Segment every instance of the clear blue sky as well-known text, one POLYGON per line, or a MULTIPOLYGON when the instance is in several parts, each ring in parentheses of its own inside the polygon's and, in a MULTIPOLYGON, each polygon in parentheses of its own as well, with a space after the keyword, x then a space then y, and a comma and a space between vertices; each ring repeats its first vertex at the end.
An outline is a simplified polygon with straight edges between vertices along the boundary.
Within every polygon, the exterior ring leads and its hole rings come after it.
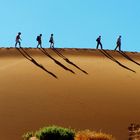
POLYGON ((1 20, 0 25, 0 47, 9 47, 14 46, 15 37, 18 31, 22 32, 22 47, 36 47, 36 36, 41 33, 43 34, 43 47, 49 47, 49 42, 48 42, 50 34, 54 32, 55 46, 59 48, 61 47, 70 48, 96 48, 96 39, 100 34, 102 37, 102 44, 105 49, 114 49, 116 44, 116 40, 119 35, 122 35, 122 49, 129 51, 140 51, 140 4, 140 0, 0 0, 0 16, 1 20))

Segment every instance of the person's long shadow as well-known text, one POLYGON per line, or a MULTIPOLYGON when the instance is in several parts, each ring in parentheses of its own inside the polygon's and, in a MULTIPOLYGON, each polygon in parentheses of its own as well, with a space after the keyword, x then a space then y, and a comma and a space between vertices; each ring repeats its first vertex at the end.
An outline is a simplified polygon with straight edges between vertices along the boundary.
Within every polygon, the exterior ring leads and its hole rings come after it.
POLYGON ((62 68, 74 74, 76 73, 72 70, 68 68, 57 60, 52 57, 44 48, 40 48, 38 49, 42 51, 42 53, 43 53, 51 59, 58 65, 62 68))
POLYGON ((140 63, 137 62, 127 55, 125 52, 121 51, 116 51, 119 53, 124 57, 130 61, 140 66, 140 63))
POLYGON ((103 50, 98 50, 108 58, 119 65, 120 66, 132 72, 136 73, 137 72, 133 70, 124 65, 117 60, 113 57, 106 51, 102 49, 103 50))
POLYGON ((58 79, 58 77, 56 75, 49 71, 40 64, 33 58, 21 47, 20 48, 16 48, 23 56, 37 66, 43 70, 48 73, 55 78, 58 79))
POLYGON ((68 63, 72 65, 81 71, 86 74, 89 74, 84 70, 82 69, 72 62, 62 54, 57 50, 57 49, 53 48, 52 49, 56 54, 62 58, 68 63))

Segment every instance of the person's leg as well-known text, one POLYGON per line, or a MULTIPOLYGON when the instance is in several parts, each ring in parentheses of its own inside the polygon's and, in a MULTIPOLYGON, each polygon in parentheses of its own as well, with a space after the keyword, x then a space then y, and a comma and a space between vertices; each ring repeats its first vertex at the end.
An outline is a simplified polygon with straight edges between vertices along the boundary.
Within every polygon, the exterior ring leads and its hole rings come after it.
POLYGON ((98 49, 99 43, 97 43, 96 49, 98 49))
POLYGON ((17 47, 17 41, 15 44, 15 47, 17 47))
POLYGON ((116 50, 118 48, 118 44, 115 49, 113 50, 116 50))
POLYGON ((42 48, 42 43, 40 43, 40 47, 42 48))
POLYGON ((100 43, 101 48, 102 50, 102 43, 100 43))
POLYGON ((37 47, 38 49, 39 44, 38 42, 37 47))
POLYGON ((19 40, 18 44, 19 42, 19 47, 21 47, 21 42, 19 40))
POLYGON ((121 45, 119 45, 119 51, 121 51, 121 45))
POLYGON ((54 48, 54 43, 52 43, 52 47, 54 48))
POLYGON ((52 48, 52 43, 50 43, 50 48, 52 48))

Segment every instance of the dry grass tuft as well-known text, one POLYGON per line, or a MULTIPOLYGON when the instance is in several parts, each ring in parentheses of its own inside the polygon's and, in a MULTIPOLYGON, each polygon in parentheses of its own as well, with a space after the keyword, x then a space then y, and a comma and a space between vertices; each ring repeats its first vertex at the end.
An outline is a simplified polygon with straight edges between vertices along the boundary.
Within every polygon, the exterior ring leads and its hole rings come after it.
POLYGON ((89 130, 83 130, 85 131, 80 131, 76 133, 75 138, 75 140, 115 140, 112 135, 109 135, 104 133, 91 131, 89 130))

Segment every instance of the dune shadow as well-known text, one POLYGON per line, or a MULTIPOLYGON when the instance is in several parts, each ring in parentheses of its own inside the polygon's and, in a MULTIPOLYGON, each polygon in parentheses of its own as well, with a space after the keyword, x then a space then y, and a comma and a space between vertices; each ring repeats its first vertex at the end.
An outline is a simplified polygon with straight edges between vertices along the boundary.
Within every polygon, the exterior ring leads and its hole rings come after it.
POLYGON ((130 61, 140 66, 140 63, 139 63, 134 60, 124 52, 122 51, 117 51, 117 52, 130 61))
POLYGON ((21 47, 20 48, 16 48, 20 53, 21 54, 27 59, 38 67, 42 69, 43 70, 48 73, 55 78, 58 79, 58 77, 56 75, 49 71, 40 64, 33 58, 21 47))
POLYGON ((116 63, 123 68, 124 68, 132 72, 136 73, 137 72, 133 70, 124 65, 117 60, 106 51, 102 49, 103 50, 99 50, 101 53, 111 60, 116 63))
POLYGON ((89 74, 84 70, 82 69, 72 62, 61 53, 57 50, 57 49, 53 48, 52 49, 56 54, 62 58, 68 63, 72 65, 81 71, 86 74, 89 74))
POLYGON ((40 49, 42 53, 43 53, 51 59, 58 65, 62 68, 74 74, 76 73, 72 70, 68 68, 57 60, 52 57, 44 48, 39 48, 39 51, 40 49))

